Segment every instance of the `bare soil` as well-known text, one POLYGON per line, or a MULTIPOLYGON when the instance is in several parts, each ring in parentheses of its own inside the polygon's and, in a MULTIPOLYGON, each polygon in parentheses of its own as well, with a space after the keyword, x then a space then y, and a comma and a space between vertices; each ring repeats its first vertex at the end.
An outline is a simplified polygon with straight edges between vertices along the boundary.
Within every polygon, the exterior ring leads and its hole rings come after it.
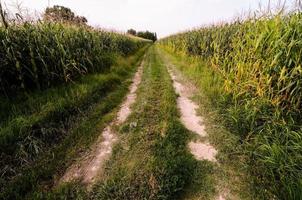
MULTIPOLYGON (((202 117, 198 116, 197 112, 198 106, 196 103, 191 100, 197 90, 194 85, 191 85, 188 81, 183 81, 180 73, 175 70, 173 66, 168 66, 168 70, 173 81, 173 85, 176 92, 179 96, 177 100, 178 107, 180 111, 181 116, 181 120, 185 127, 189 130, 200 136, 204 140, 200 141, 192 141, 188 144, 190 151, 194 156, 198 160, 206 160, 217 163, 216 156, 218 152, 207 140, 207 134, 205 130, 205 126, 203 125, 203 121, 202 117)), ((227 196, 225 192, 220 191, 218 196, 214 199, 221 200, 225 200, 227 196)))
POLYGON ((68 169, 62 178, 60 182, 68 182, 76 180, 79 180, 88 185, 92 185, 102 172, 103 167, 105 163, 109 158, 112 153, 112 148, 114 144, 118 139, 116 134, 114 132, 112 127, 124 123, 128 117, 131 113, 131 107, 136 99, 136 91, 141 81, 142 72, 143 72, 144 61, 143 61, 137 71, 133 79, 133 81, 130 87, 130 91, 117 114, 116 119, 112 122, 105 128, 95 144, 93 144, 90 151, 89 151, 82 157, 70 167, 68 169))
MULTIPOLYGON (((177 100, 178 107, 180 111, 181 115, 181 120, 187 129, 197 134, 202 137, 206 137, 207 135, 204 125, 202 123, 202 117, 198 116, 196 110, 199 106, 191 100, 196 90, 193 85, 186 85, 185 83, 178 81, 180 75, 177 75, 176 72, 169 68, 169 72, 172 78, 174 87, 176 92, 179 96, 177 100)), ((207 160, 211 161, 216 162, 216 158, 217 150, 211 145, 207 142, 201 142, 190 142, 189 145, 190 150, 197 160, 207 160)))

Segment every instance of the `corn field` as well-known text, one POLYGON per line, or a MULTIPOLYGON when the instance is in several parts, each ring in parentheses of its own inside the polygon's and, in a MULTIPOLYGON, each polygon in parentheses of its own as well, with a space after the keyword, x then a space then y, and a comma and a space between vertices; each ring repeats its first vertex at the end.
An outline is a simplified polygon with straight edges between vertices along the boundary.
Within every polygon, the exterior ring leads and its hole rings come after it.
POLYGON ((231 97, 231 101, 226 102, 224 110, 235 128, 240 133, 246 152, 250 159, 251 171, 256 176, 255 181, 265 195, 273 198, 277 197, 281 199, 297 199, 302 196, 302 120, 301 116, 302 96, 302 69, 301 65, 302 45, 302 14, 298 12, 266 16, 220 25, 215 25, 170 36, 160 41, 160 45, 170 51, 180 54, 198 58, 204 60, 223 80, 223 92, 220 96, 231 97))
POLYGON ((56 84, 66 82, 70 82, 85 74, 105 71, 113 64, 115 55, 121 55, 125 56, 132 53, 142 46, 143 41, 133 39, 121 34, 110 32, 94 30, 84 26, 75 26, 56 23, 38 23, 36 24, 26 23, 22 25, 12 25, 7 28, 0 27, 0 88, 1 93, 15 93, 22 90, 45 89, 56 84))

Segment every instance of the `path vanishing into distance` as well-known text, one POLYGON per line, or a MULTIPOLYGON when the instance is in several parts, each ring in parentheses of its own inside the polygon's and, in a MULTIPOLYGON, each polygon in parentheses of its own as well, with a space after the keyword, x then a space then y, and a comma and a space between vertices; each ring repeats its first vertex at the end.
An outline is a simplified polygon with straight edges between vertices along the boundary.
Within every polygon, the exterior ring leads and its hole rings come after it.
POLYGON ((198 91, 194 83, 187 79, 178 69, 171 56, 166 52, 155 45, 148 49, 141 62, 129 88, 129 92, 113 120, 106 126, 92 146, 68 168, 58 183, 56 187, 61 187, 71 183, 83 186, 84 193, 93 199, 213 199, 217 200, 234 199, 249 199, 248 190, 244 192, 244 185, 233 184, 231 178, 239 179, 238 173, 233 168, 226 173, 225 168, 219 159, 220 154, 216 147, 212 145, 207 132, 206 117, 200 115, 200 106, 194 98, 198 91), (232 174, 232 178, 227 175, 232 174))
MULTIPOLYGON (((123 26, 108 30, 89 23, 85 16, 78 15, 70 8, 60 5, 48 6, 38 16, 19 5, 3 6, 0 0, 0 194, 0 200, 179 200, 302 200, 302 69, 301 65, 302 39, 302 1, 284 2, 264 2, 247 13, 233 20, 211 24, 173 34, 170 25, 160 27, 172 34, 164 37, 155 25, 153 30, 135 30, 135 23, 126 31, 121 31, 131 22, 122 20, 123 26)), ((130 5, 132 11, 151 8, 153 4, 140 5, 130 5)), ((150 19, 143 27, 160 18, 150 15, 150 19)), ((162 14, 170 15, 165 6, 161 5, 162 14)), ((177 7, 167 4, 169 12, 177 7)), ((145 15, 135 21, 141 23, 145 15)), ((137 16, 138 12, 127 12, 137 16)))

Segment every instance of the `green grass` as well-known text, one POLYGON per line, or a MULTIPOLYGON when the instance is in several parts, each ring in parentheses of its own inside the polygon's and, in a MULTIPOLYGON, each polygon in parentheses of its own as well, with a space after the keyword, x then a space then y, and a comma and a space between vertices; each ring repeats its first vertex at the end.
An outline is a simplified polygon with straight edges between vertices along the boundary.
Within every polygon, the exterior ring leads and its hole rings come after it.
POLYGON ((302 141, 301 136, 302 130, 301 105, 301 39, 302 27, 300 22, 302 14, 298 12, 291 12, 287 14, 270 15, 222 25, 215 25, 171 36, 159 42, 165 49, 178 55, 189 56, 193 63, 201 63, 191 67, 192 78, 202 78, 200 86, 225 119, 226 125, 232 133, 239 136, 240 142, 243 146, 242 155, 249 158, 250 171, 254 178, 255 185, 260 196, 265 198, 298 199, 302 198, 302 175, 301 171, 302 161, 302 141), (210 69, 200 68, 203 64, 210 69))
MULTIPOLYGON (((203 122, 211 144, 219 151, 217 157, 220 165, 216 165, 210 174, 211 178, 214 179, 216 187, 221 188, 226 188, 230 191, 231 199, 264 199, 256 196, 257 192, 253 187, 251 177, 247 170, 248 166, 247 165, 248 160, 246 156, 242 154, 244 150, 240 140, 240 135, 236 134, 231 128, 223 112, 222 112, 225 105, 221 102, 227 102, 221 94, 223 88, 221 87, 222 81, 221 77, 214 73, 213 69, 209 68, 206 63, 202 60, 173 53, 161 49, 161 53, 165 59, 172 63, 176 70, 180 71, 183 75, 183 81, 191 82, 197 89, 192 100, 199 105, 198 114, 203 117, 203 122)), ((198 199, 198 195, 203 195, 203 191, 193 192, 193 199, 198 199)), ((202 185, 199 190, 204 186, 202 185)))
POLYGON ((154 47, 148 53, 144 69, 141 86, 138 91, 137 101, 133 108, 133 112, 127 122, 122 127, 116 128, 119 132, 120 142, 114 149, 113 155, 111 159, 108 163, 103 178, 94 188, 92 195, 92 199, 176 199, 180 198, 190 184, 195 181, 202 185, 207 172, 211 171, 208 166, 204 171, 199 171, 201 163, 195 160, 192 155, 188 152, 187 143, 190 138, 190 134, 179 121, 179 114, 176 105, 176 98, 170 77, 164 64, 154 47))
POLYGON ((93 142, 107 123, 112 120, 115 109, 121 102, 127 92, 131 77, 139 64, 146 49, 145 47, 132 56, 127 58, 120 58, 112 68, 106 74, 101 74, 89 75, 76 82, 39 92, 32 92, 25 98, 21 98, 22 103, 17 99, 6 121, 1 124, 1 149, 3 150, 1 156, 1 172, 5 172, 1 177, 1 192, 0 199, 22 199, 26 196, 31 200, 34 196, 42 198, 44 193, 40 191, 48 191, 52 186, 56 178, 61 176, 64 171, 76 156, 93 142))

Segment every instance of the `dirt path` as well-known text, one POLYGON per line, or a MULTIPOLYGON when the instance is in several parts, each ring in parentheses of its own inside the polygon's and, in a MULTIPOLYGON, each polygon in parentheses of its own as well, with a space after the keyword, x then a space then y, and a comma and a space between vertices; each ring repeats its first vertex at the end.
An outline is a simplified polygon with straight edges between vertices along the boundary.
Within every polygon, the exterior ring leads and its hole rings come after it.
POLYGON ((94 183, 98 176, 102 173, 102 169, 105 163, 109 158, 112 152, 112 148, 114 144, 118 139, 116 134, 114 132, 112 127, 119 125, 125 122, 128 117, 131 113, 131 105, 135 102, 136 98, 136 91, 138 86, 141 82, 141 78, 143 70, 144 62, 144 58, 135 75, 133 79, 133 82, 130 87, 130 91, 125 100, 122 104, 120 109, 117 115, 115 120, 105 128, 95 144, 92 147, 90 151, 77 162, 70 167, 68 169, 62 178, 60 182, 69 182, 75 180, 81 180, 85 184, 90 185, 94 183))
MULTIPOLYGON (((203 121, 201 117, 197 115, 196 110, 198 107, 196 103, 191 100, 196 89, 193 85, 186 84, 180 81, 180 74, 176 74, 171 65, 169 65, 168 70, 172 78, 174 87, 176 92, 179 96, 177 100, 178 107, 180 111, 181 115, 181 120, 187 129, 197 134, 203 138, 207 136, 205 129, 202 122, 203 121)), ((189 145, 191 152, 195 157, 196 159, 201 160, 207 160, 211 161, 216 162, 216 158, 217 150, 211 145, 207 142, 190 142, 189 145)))
MULTIPOLYGON (((217 163, 216 156, 218 152, 208 141, 207 136, 208 136, 205 130, 205 126, 203 125, 203 121, 202 117, 198 116, 197 112, 198 106, 196 103, 191 100, 197 90, 195 86, 183 78, 180 72, 178 72, 172 64, 166 59, 164 59, 170 75, 173 81, 173 85, 177 94, 178 94, 177 105, 180 111, 181 117, 181 121, 187 129, 198 135, 199 139, 195 141, 191 141, 188 145, 191 152, 197 160, 207 160, 211 162, 217 163)), ((227 195, 223 192, 219 192, 220 194, 214 199, 221 200, 225 200, 227 195)))

